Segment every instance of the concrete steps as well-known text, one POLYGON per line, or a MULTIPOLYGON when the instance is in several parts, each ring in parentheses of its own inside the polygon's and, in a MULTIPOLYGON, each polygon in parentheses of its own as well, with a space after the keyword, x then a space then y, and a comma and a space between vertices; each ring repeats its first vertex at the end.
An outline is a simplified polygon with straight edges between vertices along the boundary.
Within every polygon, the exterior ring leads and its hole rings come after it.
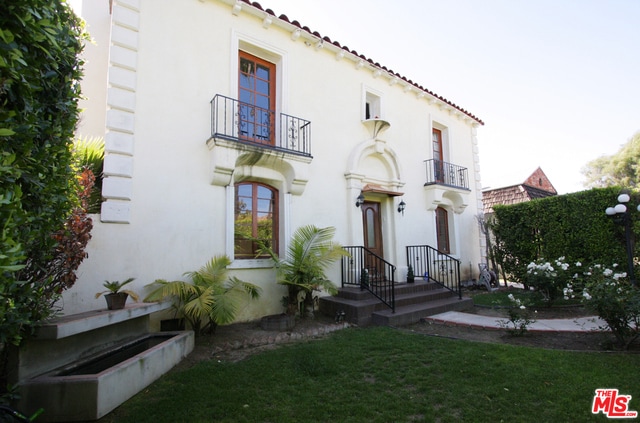
POLYGON ((372 325, 381 325, 400 326, 418 322, 424 317, 448 311, 461 311, 469 309, 473 306, 472 300, 468 298, 459 299, 457 295, 433 282, 417 281, 411 284, 403 283, 396 284, 396 308, 394 313, 385 305, 367 291, 363 291, 358 287, 341 288, 336 296, 326 297, 321 297, 319 301, 320 312, 326 315, 331 316, 344 312, 345 321, 362 326, 372 325))

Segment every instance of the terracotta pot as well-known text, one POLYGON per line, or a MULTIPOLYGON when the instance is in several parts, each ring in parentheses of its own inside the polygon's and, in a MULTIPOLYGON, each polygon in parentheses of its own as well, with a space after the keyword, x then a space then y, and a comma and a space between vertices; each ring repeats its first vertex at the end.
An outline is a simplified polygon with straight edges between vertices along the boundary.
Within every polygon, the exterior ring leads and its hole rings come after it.
POLYGON ((110 310, 116 310, 124 308, 129 294, 120 292, 116 293, 106 294, 105 297, 107 304, 107 308, 110 310))

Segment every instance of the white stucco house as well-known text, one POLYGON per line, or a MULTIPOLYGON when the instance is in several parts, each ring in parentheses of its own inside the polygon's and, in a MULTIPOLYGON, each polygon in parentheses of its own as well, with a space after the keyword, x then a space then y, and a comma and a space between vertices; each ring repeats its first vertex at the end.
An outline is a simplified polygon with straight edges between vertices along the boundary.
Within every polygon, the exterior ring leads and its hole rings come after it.
MULTIPOLYGON (((282 311, 283 287, 275 283, 271 261, 255 256, 255 247, 243 234, 262 237, 283 254, 292 233, 301 225, 335 226, 337 243, 367 249, 394 266, 396 283, 407 280, 407 246, 428 245, 460 261, 461 280, 477 278, 477 264, 482 261, 483 241, 475 217, 482 209, 477 130, 484 122, 456 104, 380 64, 261 5, 242 0, 79 0, 78 9, 96 43, 87 45, 82 120, 77 132, 84 137, 104 137, 106 148, 101 214, 96 215, 87 258, 78 271, 79 280, 63 297, 62 304, 65 315, 104 307, 104 300, 93 298, 105 280, 136 278, 132 288, 144 295, 145 285, 157 279, 180 279, 185 272, 198 269, 213 256, 227 254, 232 260, 232 274, 263 287, 262 299, 247 304, 238 318, 246 321, 282 311)), ((345 275, 339 262, 329 272, 338 287, 345 275)))

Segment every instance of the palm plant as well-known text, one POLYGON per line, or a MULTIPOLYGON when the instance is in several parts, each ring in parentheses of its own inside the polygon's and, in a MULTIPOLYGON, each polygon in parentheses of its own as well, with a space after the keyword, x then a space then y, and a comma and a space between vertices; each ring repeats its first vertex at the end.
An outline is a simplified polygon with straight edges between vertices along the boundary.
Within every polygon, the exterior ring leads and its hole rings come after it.
POLYGON ((261 290, 258 286, 241 280, 236 277, 229 277, 227 267, 231 262, 229 258, 223 255, 214 257, 199 270, 185 273, 191 282, 179 280, 175 281, 157 280, 151 284, 155 289, 145 297, 145 301, 158 301, 173 297, 175 311, 187 320, 196 334, 215 331, 216 326, 233 322, 244 299, 248 296, 253 299, 259 298, 261 290))
POLYGON ((102 181, 105 146, 103 138, 79 138, 74 141, 73 150, 73 154, 76 165, 81 170, 90 170, 95 178, 95 181, 90 194, 88 201, 87 213, 99 213, 101 203, 102 181))
POLYGON ((307 225, 297 229, 291 239, 284 259, 278 258, 274 252, 266 249, 276 264, 279 277, 279 283, 288 286, 288 297, 287 314, 295 315, 298 309, 299 296, 303 293, 304 314, 313 315, 313 293, 323 289, 332 294, 338 290, 335 286, 326 276, 325 272, 328 267, 339 258, 349 254, 340 245, 332 241, 335 233, 335 227, 319 228, 313 225, 307 225))

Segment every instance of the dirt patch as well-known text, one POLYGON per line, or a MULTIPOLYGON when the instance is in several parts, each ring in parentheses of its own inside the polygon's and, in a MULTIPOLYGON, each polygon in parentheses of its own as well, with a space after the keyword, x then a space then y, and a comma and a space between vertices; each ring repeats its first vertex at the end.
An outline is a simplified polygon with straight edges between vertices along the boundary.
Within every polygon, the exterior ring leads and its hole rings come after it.
POLYGON ((234 362, 239 361, 253 354, 272 349, 284 344, 302 341, 308 341, 322 338, 333 332, 350 326, 347 322, 336 323, 334 319, 320 315, 312 319, 297 319, 294 328, 288 331, 272 331, 261 329, 259 321, 253 322, 237 323, 218 327, 213 335, 196 336, 195 348, 189 356, 179 363, 176 369, 188 368, 201 361, 214 359, 221 361, 234 362))

